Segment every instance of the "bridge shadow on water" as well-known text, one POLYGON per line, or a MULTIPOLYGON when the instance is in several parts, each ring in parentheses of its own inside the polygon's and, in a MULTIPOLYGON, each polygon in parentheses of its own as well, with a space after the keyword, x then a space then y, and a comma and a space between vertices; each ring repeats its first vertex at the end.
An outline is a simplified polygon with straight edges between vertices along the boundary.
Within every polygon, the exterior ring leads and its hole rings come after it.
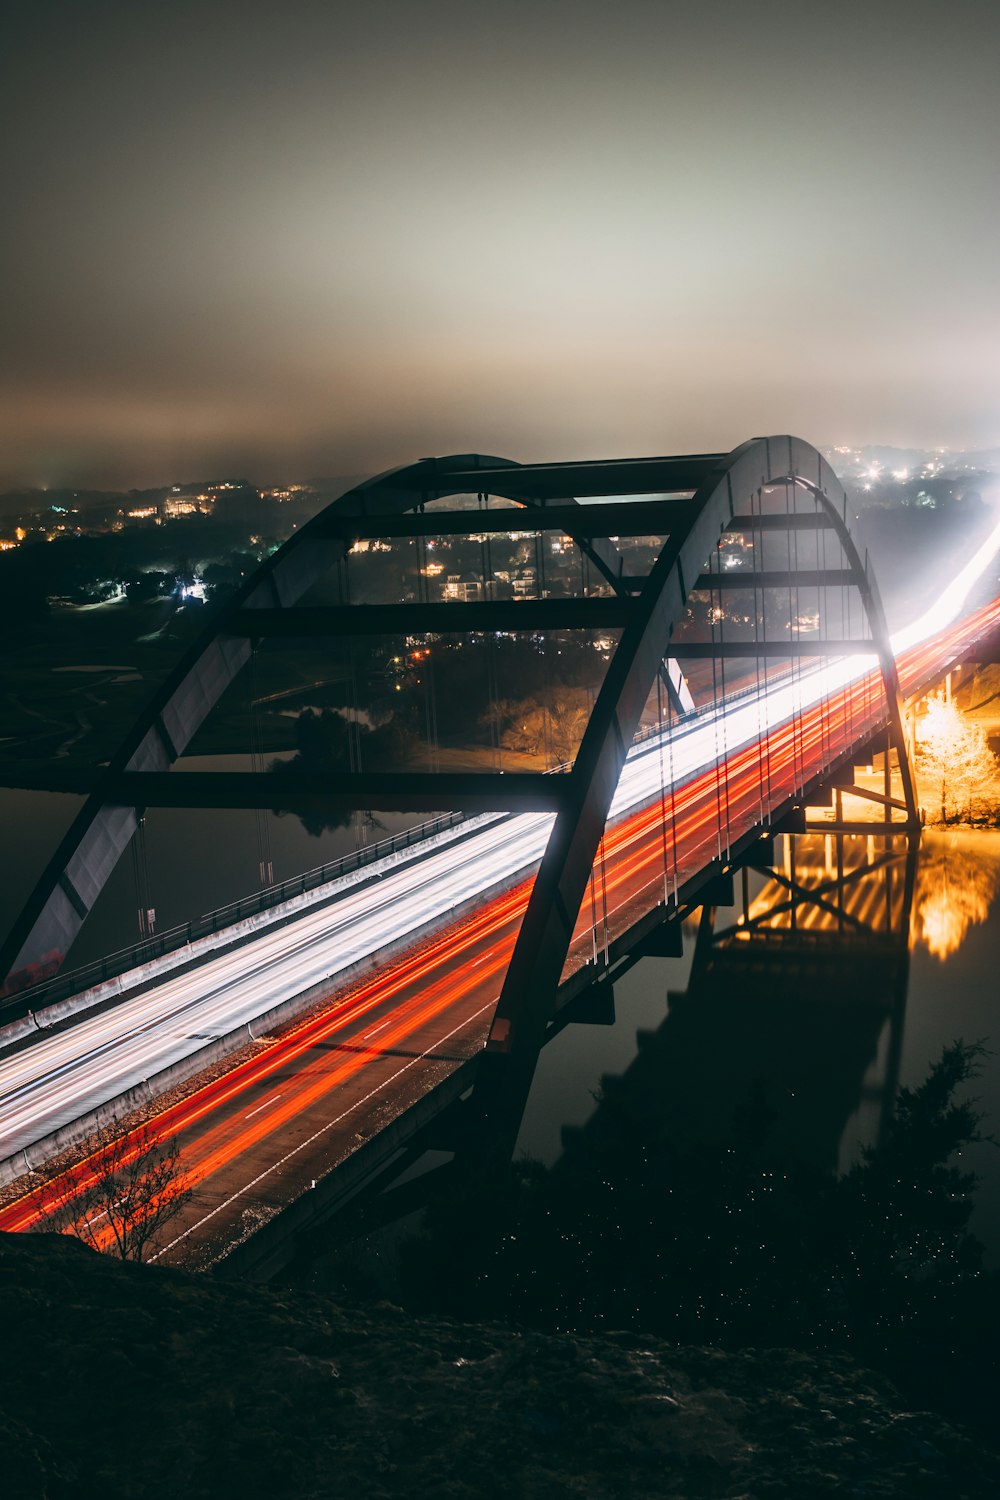
POLYGON ((987 1422, 996 1393, 1000 1294, 996 1275, 982 1271, 982 1248, 968 1233, 971 1179, 952 1164, 955 1151, 981 1136, 975 1106, 955 1101, 976 1068, 976 1049, 953 1045, 920 1088, 896 1092, 916 869, 914 841, 820 837, 790 843, 784 865, 745 882, 745 903, 734 920, 709 906, 702 910, 687 989, 671 996, 661 1026, 643 1033, 630 1066, 602 1080, 585 1124, 563 1130, 561 1155, 548 1167, 527 1159, 454 1164, 427 1173, 424 1198, 406 1182, 304 1249, 291 1279, 354 1298, 381 1297, 465 1318, 569 1330, 619 1328, 696 1344, 841 1349, 890 1372, 913 1399, 987 1422), (860 1109, 869 1111, 871 1144, 853 1151, 844 1145, 860 1109), (424 1207, 387 1232, 393 1192, 402 1208, 424 1207))
MULTIPOLYGON (((686 991, 668 993, 667 1016, 655 1031, 639 1031, 637 1055, 624 1074, 602 1079, 603 1103, 581 1133, 586 1137, 604 1129, 607 1114, 625 1108, 680 1146, 724 1141, 753 1121, 761 1159, 802 1163, 830 1173, 847 1164, 858 1142, 849 1127, 863 1112, 871 1129, 883 1130, 896 1086, 904 1016, 917 848, 913 839, 871 839, 813 834, 785 839, 785 866, 759 873, 760 887, 754 895, 745 871, 740 909, 735 919, 708 905, 702 909, 686 991)), ((566 1155, 580 1149, 579 1131, 563 1130, 566 1155)))

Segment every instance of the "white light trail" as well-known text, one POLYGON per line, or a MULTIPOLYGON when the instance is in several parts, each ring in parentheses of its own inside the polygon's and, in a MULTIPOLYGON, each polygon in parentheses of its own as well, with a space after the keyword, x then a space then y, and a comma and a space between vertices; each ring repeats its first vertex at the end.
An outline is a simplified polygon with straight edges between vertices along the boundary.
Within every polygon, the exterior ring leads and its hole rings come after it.
POLYGON ((979 583, 1000 550, 1000 522, 998 522, 957 575, 942 591, 935 602, 915 621, 892 636, 893 653, 898 655, 945 629, 959 618, 963 612, 972 589, 979 583))
MULTIPOLYGON (((551 814, 489 815, 468 821, 469 836, 459 842, 440 844, 408 865, 372 863, 361 886, 353 876, 315 892, 318 904, 282 927, 264 927, 249 944, 212 957, 196 969, 170 978, 100 1015, 86 1016, 67 1031, 41 1037, 32 1045, 0 1062, 0 1160, 8 1160, 58 1129, 205 1047, 206 1042, 252 1024, 282 1003, 330 981, 383 952, 447 921, 467 904, 527 875, 543 856, 554 819, 551 814)), ((669 739, 675 782, 681 782, 862 677, 877 660, 868 655, 843 658, 805 671, 722 709, 704 712, 661 736, 654 736, 631 750, 610 810, 612 819, 661 795, 661 748, 669 739)), ((896 653, 913 648, 959 619, 970 593, 1000 550, 999 524, 929 610, 891 640, 896 653)))

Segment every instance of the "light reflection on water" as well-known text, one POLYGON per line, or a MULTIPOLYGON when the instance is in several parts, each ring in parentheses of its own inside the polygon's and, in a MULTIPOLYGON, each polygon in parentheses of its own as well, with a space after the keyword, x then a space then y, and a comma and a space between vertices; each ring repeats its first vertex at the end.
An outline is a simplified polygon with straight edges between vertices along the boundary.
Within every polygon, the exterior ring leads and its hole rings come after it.
MULTIPOLYGON (((563 1126, 592 1129, 599 1116, 603 1075, 611 1075, 616 1099, 657 1117, 677 1139, 725 1133, 748 1106, 761 1105, 773 1119, 771 1144, 778 1159, 801 1153, 820 1165, 846 1167, 878 1133, 888 1083, 917 1087, 948 1042, 986 1040, 990 1050, 972 1090, 986 1118, 985 1129, 1000 1132, 1000 831, 928 831, 922 835, 909 912, 905 910, 904 857, 858 880, 845 899, 846 921, 819 906, 798 908, 794 924, 780 905, 781 881, 751 878, 751 912, 777 912, 765 921, 782 947, 773 964, 763 946, 744 945, 748 961, 740 968, 736 942, 708 976, 692 978, 694 931, 686 931, 683 959, 645 959, 615 985, 617 1020, 612 1028, 572 1026, 544 1050, 518 1148, 551 1164, 563 1149, 563 1126), (861 919, 885 939, 868 945, 858 940, 861 919)), ((966 1151, 962 1164, 981 1177, 973 1229, 987 1244, 991 1261, 1000 1262, 1000 1151, 985 1142, 966 1151)), ((797 840, 796 877, 822 891, 835 865, 832 839, 797 840)), ((883 854, 881 839, 847 841, 844 868, 883 854)), ((738 910, 720 911, 715 930, 736 926, 738 910)), ((788 870, 787 840, 778 840, 779 877, 788 870)))
MULTIPOLYGON (((1000 1138, 1000 831, 958 831, 926 832, 922 840, 913 929, 918 929, 922 901, 930 900, 932 912, 946 895, 963 916, 960 941, 943 954, 932 947, 933 920, 912 948, 900 1073, 901 1084, 915 1086, 925 1076, 928 1063, 939 1055, 942 1045, 958 1037, 968 1042, 985 1041, 989 1050, 979 1077, 969 1091, 986 1117, 984 1128, 1000 1138)), ((991 1263, 1000 1265, 1000 1150, 985 1141, 966 1150, 961 1165, 979 1174, 980 1182, 972 1228, 987 1244, 991 1263)))
MULTIPOLYGON (((151 809, 146 818, 146 851, 150 897, 156 913, 156 931, 160 933, 197 918, 219 906, 250 896, 260 889, 260 863, 266 852, 276 882, 291 878, 398 832, 433 815, 386 813, 371 821, 363 814, 350 815, 345 826, 311 834, 295 814, 263 814, 267 845, 263 848, 255 812, 181 809, 151 809)), ((0 788, 0 905, 0 935, 6 932, 84 800, 65 794, 24 792, 0 788)), ((70 955, 71 968, 134 944, 139 939, 134 864, 127 854, 116 865, 70 955)), ((250 769, 248 756, 185 757, 181 769, 218 771, 250 769)))
POLYGON ((972 926, 986 924, 1000 885, 1000 846, 990 833, 956 831, 925 834, 921 845, 911 935, 911 947, 922 946, 942 962, 958 951, 972 926))
MULTIPOLYGON (((821 907, 798 907, 796 927, 826 947, 786 951, 776 965, 760 962, 691 984, 694 932, 686 931, 683 959, 645 959, 615 985, 617 1020, 613 1026, 570 1026, 542 1054, 520 1137, 520 1149, 551 1163, 561 1152, 563 1126, 583 1126, 593 1117, 604 1074, 631 1080, 646 1106, 664 1110, 670 1129, 690 1135, 730 1122, 736 1109, 753 1096, 774 1115, 775 1150, 806 1149, 815 1160, 845 1166, 877 1132, 886 1078, 896 1072, 901 1085, 916 1086, 950 1040, 985 1040, 992 1049, 974 1089, 991 1130, 1000 1131, 1000 831, 931 831, 923 834, 906 928, 902 860, 893 865, 890 905, 879 906, 886 870, 862 879, 849 898, 848 917, 896 930, 900 940, 865 949, 856 943, 851 920, 838 926, 821 907), (905 1006, 892 1029, 893 986, 900 977, 905 1006), (647 1035, 640 1062, 637 1031, 647 1035)), ((170 835, 154 845, 154 887, 166 924, 210 908, 222 869, 226 888, 214 901, 247 894, 257 858, 252 815, 190 813, 172 817, 170 835), (197 904, 186 913, 182 898, 197 904)), ((79 805, 76 798, 0 791, 0 859, 7 874, 0 890, 0 925, 6 926, 79 805)), ((281 877, 355 847, 353 828, 313 840, 294 817, 270 820, 281 877)), ((974 1227, 1000 1262, 1000 1151, 985 1144, 971 1148, 963 1163, 982 1178, 974 1227)), ((802 883, 822 886, 836 865, 831 838, 800 842, 796 873, 802 883)), ((96 911, 89 941, 97 953, 133 939, 134 932, 96 911)), ((845 869, 881 853, 878 838, 846 845, 845 869)), ((750 883, 751 903, 778 902, 780 887, 755 874, 750 883)), ((113 878, 128 919, 133 904, 127 860, 113 878)), ((718 913, 717 930, 736 922, 734 909, 718 913)), ((769 919, 787 935, 792 924, 786 912, 769 919)), ((408 820, 385 817, 386 833, 408 820)))

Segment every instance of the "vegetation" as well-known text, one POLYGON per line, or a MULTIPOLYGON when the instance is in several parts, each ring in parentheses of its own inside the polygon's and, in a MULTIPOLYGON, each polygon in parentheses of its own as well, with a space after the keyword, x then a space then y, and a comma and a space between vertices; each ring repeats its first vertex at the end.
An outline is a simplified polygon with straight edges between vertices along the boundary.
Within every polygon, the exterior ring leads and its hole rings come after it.
POLYGON ((950 806, 954 812, 966 811, 971 821, 977 799, 982 803, 988 799, 997 770, 997 760, 990 748, 984 728, 960 712, 956 704, 937 694, 928 700, 926 712, 919 725, 916 764, 918 774, 940 804, 941 821, 947 821, 950 806))
POLYGON ((572 760, 575 756, 591 713, 593 702, 592 694, 586 688, 562 686, 554 689, 549 704, 540 698, 500 699, 485 712, 482 719, 494 725, 498 743, 506 749, 560 763, 572 760))
POLYGON ((181 1211, 191 1194, 179 1176, 179 1147, 176 1140, 160 1142, 148 1125, 130 1133, 114 1136, 88 1164, 92 1180, 50 1219, 53 1228, 75 1235, 90 1247, 132 1261, 143 1261, 162 1239, 163 1233, 181 1211))
POLYGON ((837 1500, 842 1497, 993 1500, 1000 1489, 1000 1458, 937 1416, 907 1409, 895 1389, 847 1359, 780 1351, 733 1353, 664 1345, 645 1336, 566 1337, 410 1315, 388 1303, 362 1309, 239 1279, 122 1265, 57 1235, 0 1235, 4 1359, 0 1367, 0 1425, 4 1500, 83 1500, 111 1495, 163 1500, 266 1496, 268 1500, 439 1500, 552 1500, 556 1497, 639 1497, 643 1500, 713 1500, 748 1495, 773 1500, 837 1500))
POLYGON ((673 1340, 726 1347, 780 1347, 849 1352, 891 1374, 914 1399, 986 1420, 998 1391, 999 1289, 997 1275, 983 1271, 983 1248, 968 1231, 974 1177, 955 1163, 965 1145, 984 1138, 976 1106, 957 1095, 976 1074, 982 1047, 958 1042, 947 1048, 919 1089, 901 1089, 889 1134, 840 1179, 789 1162, 779 1169, 760 1156, 764 1120, 741 1117, 726 1145, 680 1150, 616 1095, 602 1099, 598 1116, 552 1171, 526 1160, 478 1179, 430 1211, 426 1234, 410 1243, 404 1261, 404 1294, 414 1306, 460 1317, 499 1318, 553 1330, 631 1329, 673 1340))
MULTIPOLYGON (((296 754, 288 760, 273 760, 269 768, 279 780, 297 772, 345 771, 349 769, 388 770, 405 765, 416 744, 415 737, 404 722, 391 718, 375 729, 355 720, 342 711, 325 708, 304 710, 295 721, 296 754)), ((329 809, 325 811, 299 812, 299 818, 306 831, 313 837, 347 826, 353 815, 350 810, 329 809)), ((280 803, 280 788, 275 789, 275 800, 280 803)))
MULTIPOLYGON (((563 633, 543 646, 535 637, 521 636, 453 641, 435 636, 426 647, 390 659, 388 670, 370 651, 349 663, 325 663, 329 680, 308 690, 315 703, 300 712, 295 722, 295 756, 272 761, 269 768, 278 777, 299 771, 384 771, 435 765, 441 752, 481 768, 494 750, 506 751, 544 768, 574 759, 606 664, 590 642, 563 633)), ((302 824, 314 836, 346 825, 350 815, 300 813, 302 824)))

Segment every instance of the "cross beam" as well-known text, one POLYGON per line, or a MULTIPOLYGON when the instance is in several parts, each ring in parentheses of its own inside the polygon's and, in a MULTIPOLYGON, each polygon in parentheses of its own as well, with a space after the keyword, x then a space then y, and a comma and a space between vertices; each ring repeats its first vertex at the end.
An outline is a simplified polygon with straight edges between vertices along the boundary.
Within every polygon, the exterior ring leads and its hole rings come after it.
POLYGON ((671 640, 670 653, 678 659, 713 659, 721 657, 754 658, 762 657, 779 658, 859 655, 878 656, 878 646, 873 640, 792 640, 689 642, 671 640))
POLYGON ((502 535, 514 532, 562 532, 577 538, 602 538, 616 536, 668 535, 690 520, 691 501, 684 497, 586 505, 538 504, 497 509, 443 509, 387 514, 347 515, 335 512, 327 513, 316 525, 317 534, 347 541, 489 534, 502 535))
POLYGON ((754 515, 736 515, 726 522, 724 529, 728 531, 751 532, 755 530, 817 530, 836 529, 835 522, 825 510, 815 512, 766 512, 754 515))
POLYGON ((754 589, 796 587, 809 588, 855 586, 856 580, 850 569, 800 569, 796 570, 723 570, 717 573, 702 574, 694 584, 694 590, 723 591, 739 589, 754 589))
POLYGON ((592 598, 490 600, 447 603, 416 601, 396 604, 244 609, 235 612, 225 624, 226 634, 256 638, 272 637, 297 638, 391 634, 449 633, 466 631, 503 632, 585 628, 610 629, 623 628, 635 608, 630 598, 600 596, 592 598))
POLYGON ((432 459, 412 466, 407 476, 407 487, 429 499, 436 494, 483 493, 537 500, 696 491, 726 456, 722 454, 691 455, 604 461, 587 461, 552 464, 455 467, 436 466, 432 459))
POLYGON ((291 771, 283 772, 124 772, 109 775, 101 785, 105 804, 134 808, 169 807, 311 811, 366 809, 385 811, 429 811, 456 810, 523 811, 556 810, 566 802, 568 777, 538 773, 503 774, 447 771, 436 773, 396 772, 366 772, 352 773, 291 771))

